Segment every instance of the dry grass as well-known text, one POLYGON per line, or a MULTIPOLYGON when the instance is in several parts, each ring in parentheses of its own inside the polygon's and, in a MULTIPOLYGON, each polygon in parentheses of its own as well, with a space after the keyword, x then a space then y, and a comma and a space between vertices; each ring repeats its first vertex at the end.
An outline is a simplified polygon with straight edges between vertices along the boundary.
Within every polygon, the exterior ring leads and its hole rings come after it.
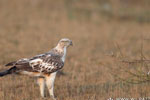
MULTIPOLYGON (((146 97, 150 96, 150 85, 147 81, 140 84, 127 84, 118 79, 118 77, 125 79, 130 76, 129 72, 124 73, 124 70, 133 72, 137 69, 140 64, 128 65, 120 62, 120 60, 135 60, 141 58, 141 36, 143 36, 143 54, 148 60, 150 57, 150 45, 149 47, 150 39, 150 13, 149 0, 85 0, 15 0, 11 1, 7 0, 0 0, 0 57, 1 55, 0 64, 0 70, 6 69, 3 65, 10 61, 25 57, 30 57, 47 51, 54 47, 61 37, 67 37, 73 40, 74 44, 74 48, 69 48, 65 66, 63 70, 66 75, 62 76, 56 78, 55 87, 55 94, 59 100, 105 100, 111 97, 113 98, 120 97, 131 97, 135 98, 142 97, 146 97), (113 54, 113 57, 108 56, 113 54)), ((0 100, 41 100, 39 93, 39 89, 34 79, 26 76, 18 76, 12 75, 6 77, 0 78, 0 100)), ((148 70, 143 69, 146 74, 148 70)))

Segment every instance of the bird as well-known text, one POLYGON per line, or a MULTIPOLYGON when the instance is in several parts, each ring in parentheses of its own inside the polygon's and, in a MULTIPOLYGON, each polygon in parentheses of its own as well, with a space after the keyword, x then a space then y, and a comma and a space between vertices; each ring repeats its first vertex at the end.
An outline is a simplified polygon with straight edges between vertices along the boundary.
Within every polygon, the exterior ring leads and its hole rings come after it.
POLYGON ((54 48, 47 52, 42 54, 40 54, 30 58, 23 58, 16 61, 11 62, 5 65, 6 66, 11 66, 10 68, 1 72, 0 73, 0 77, 1 77, 12 74, 21 75, 25 75, 35 77, 37 77, 37 81, 39 85, 41 97, 45 97, 45 86, 47 86, 49 93, 50 97, 51 97, 55 100, 56 100, 55 96, 54 95, 54 83, 56 75, 59 70, 63 68, 65 61, 67 50, 67 48, 73 45, 72 40, 71 40, 67 38, 62 38, 54 48))

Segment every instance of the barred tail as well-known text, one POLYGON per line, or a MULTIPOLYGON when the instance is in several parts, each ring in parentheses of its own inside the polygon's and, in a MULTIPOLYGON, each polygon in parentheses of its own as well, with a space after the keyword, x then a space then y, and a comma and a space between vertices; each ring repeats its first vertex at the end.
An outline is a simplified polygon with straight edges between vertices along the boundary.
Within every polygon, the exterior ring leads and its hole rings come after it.
POLYGON ((0 77, 2 77, 6 75, 11 74, 14 72, 15 72, 16 67, 13 67, 9 69, 4 71, 0 72, 0 77))

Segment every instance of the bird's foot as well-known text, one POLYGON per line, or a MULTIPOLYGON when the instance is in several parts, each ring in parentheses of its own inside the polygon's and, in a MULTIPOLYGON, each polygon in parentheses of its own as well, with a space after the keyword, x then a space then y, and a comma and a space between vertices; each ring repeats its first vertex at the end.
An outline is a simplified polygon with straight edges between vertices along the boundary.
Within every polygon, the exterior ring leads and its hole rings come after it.
POLYGON ((54 100, 58 100, 53 96, 55 95, 50 95, 50 97, 54 100))

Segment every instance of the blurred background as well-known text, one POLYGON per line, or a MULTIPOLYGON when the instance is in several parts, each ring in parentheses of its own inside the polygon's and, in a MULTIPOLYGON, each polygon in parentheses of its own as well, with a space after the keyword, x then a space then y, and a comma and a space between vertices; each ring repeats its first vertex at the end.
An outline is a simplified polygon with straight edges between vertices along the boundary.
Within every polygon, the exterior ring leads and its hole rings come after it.
MULTIPOLYGON (((8 69, 3 64, 22 58, 31 57, 48 51, 55 46, 60 39, 65 37, 70 38, 73 42, 74 46, 69 48, 65 65, 63 69, 64 74, 56 78, 55 85, 55 94, 58 100, 106 100, 109 98, 121 98, 125 97, 129 98, 150 97, 150 82, 149 84, 150 77, 148 73, 150 68, 149 66, 150 52, 150 0, 12 0, 14 1, 6 0, 0 0, 0 58, 0 70, 8 69)), ((34 79, 26 76, 17 76, 13 75, 1 78, 0 79, 0 100, 41 100, 39 93, 39 89, 34 79)))

